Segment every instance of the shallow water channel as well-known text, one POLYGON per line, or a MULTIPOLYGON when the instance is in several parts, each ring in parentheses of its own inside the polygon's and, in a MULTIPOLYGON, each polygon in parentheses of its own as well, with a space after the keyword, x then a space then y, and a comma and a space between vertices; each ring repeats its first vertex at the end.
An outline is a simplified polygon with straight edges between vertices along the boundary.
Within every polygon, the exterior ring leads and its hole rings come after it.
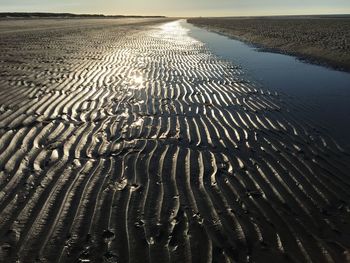
POLYGON ((207 48, 214 54, 239 66, 244 70, 246 77, 271 91, 276 91, 286 95, 293 100, 306 106, 307 110, 300 109, 295 111, 298 114, 305 116, 319 126, 324 128, 345 148, 350 149, 350 73, 343 72, 317 65, 312 64, 302 61, 295 57, 283 54, 269 52, 229 37, 193 26, 185 21, 181 24, 189 30, 189 35, 194 38, 206 44, 207 48))

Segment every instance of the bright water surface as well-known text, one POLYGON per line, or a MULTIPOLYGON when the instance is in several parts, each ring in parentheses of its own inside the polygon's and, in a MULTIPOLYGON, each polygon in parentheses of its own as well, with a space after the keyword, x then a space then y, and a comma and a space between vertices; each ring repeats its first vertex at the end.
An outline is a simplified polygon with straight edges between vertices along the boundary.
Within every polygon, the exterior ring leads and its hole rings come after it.
POLYGON ((350 149, 350 73, 338 71, 325 67, 304 62, 292 56, 282 54, 267 52, 237 40, 196 27, 184 21, 181 24, 189 30, 189 35, 205 44, 212 53, 226 60, 232 61, 233 64, 241 66, 249 78, 257 82, 270 91, 276 91, 291 96, 296 100, 312 106, 312 110, 307 112, 308 117, 315 121, 319 125, 326 128, 333 137, 344 147, 350 149))

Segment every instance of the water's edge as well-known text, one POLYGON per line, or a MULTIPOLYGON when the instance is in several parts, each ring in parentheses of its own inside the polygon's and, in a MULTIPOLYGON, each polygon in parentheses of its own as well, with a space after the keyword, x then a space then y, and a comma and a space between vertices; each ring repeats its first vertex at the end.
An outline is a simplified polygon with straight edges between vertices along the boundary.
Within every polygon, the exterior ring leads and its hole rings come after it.
POLYGON ((188 29, 190 36, 204 43, 209 50, 215 55, 236 65, 238 65, 245 71, 248 78, 255 82, 259 83, 266 89, 280 93, 292 98, 296 101, 301 102, 310 109, 307 111, 294 112, 302 117, 306 116, 321 127, 323 127, 345 148, 350 149, 350 73, 340 71, 324 66, 312 64, 293 56, 260 49, 260 48, 236 39, 198 27, 183 21, 182 26, 188 29))

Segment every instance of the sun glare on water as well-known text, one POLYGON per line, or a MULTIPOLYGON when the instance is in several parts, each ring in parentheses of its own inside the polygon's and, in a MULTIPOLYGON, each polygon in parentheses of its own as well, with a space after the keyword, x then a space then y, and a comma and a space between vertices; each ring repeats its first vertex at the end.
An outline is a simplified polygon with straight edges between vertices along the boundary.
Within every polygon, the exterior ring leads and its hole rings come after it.
POLYGON ((136 85, 139 85, 143 83, 143 77, 141 76, 136 76, 133 80, 136 85))

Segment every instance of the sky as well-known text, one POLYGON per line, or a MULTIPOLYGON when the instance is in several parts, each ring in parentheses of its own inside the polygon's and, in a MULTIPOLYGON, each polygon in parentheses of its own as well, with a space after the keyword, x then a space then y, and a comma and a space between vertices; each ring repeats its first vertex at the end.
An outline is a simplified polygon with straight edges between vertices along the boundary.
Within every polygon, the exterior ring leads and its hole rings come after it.
POLYGON ((0 12, 58 12, 83 13, 98 14, 151 15, 184 16, 244 16, 267 15, 315 14, 350 14, 350 0, 0 0, 0 12))

